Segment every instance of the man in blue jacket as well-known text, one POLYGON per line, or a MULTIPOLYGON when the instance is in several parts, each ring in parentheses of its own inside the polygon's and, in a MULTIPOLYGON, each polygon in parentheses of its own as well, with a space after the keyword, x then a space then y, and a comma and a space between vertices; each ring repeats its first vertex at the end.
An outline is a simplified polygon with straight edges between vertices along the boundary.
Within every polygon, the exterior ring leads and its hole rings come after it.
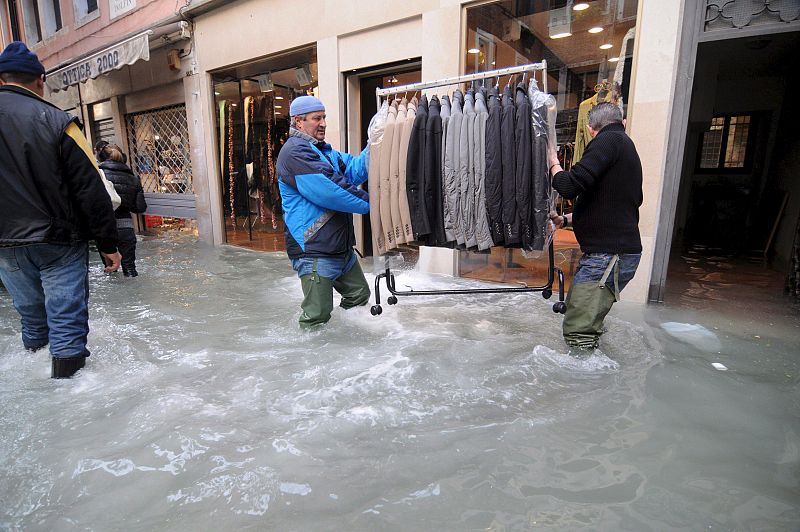
POLYGON ((325 142, 326 118, 323 102, 312 96, 302 96, 291 101, 290 112, 292 123, 288 139, 280 151, 277 162, 277 170, 284 214, 286 248, 293 267, 300 278, 304 296, 300 325, 305 328, 326 323, 330 318, 333 307, 333 289, 342 295, 340 306, 346 309, 366 304, 370 295, 369 287, 353 249, 355 238, 352 213, 365 214, 369 212, 368 193, 357 187, 368 179, 368 147, 357 157, 334 150, 325 142))
POLYGON ((91 148, 79 128, 78 120, 43 100, 45 71, 37 56, 21 42, 11 42, 0 56, 0 191, 0 277, 7 288, 21 317, 23 345, 32 352, 49 344, 52 357, 52 378, 69 378, 82 367, 90 353, 86 347, 88 331, 88 239, 94 239, 107 264, 106 271, 115 271, 120 265, 121 256, 117 250, 117 233, 112 204, 93 158, 91 148))

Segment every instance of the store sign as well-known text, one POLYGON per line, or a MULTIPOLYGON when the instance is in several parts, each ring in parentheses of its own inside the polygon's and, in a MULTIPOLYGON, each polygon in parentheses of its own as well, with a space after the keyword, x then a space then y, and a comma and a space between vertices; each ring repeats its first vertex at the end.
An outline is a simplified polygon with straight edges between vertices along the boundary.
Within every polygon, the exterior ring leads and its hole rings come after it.
POLYGON ((110 19, 116 18, 136 8, 136 0, 109 0, 109 5, 110 19))
POLYGON ((66 67, 47 74, 47 83, 51 90, 56 91, 65 90, 70 86, 96 78, 111 71, 120 69, 141 59, 149 60, 150 55, 148 35, 151 32, 145 32, 133 38, 106 49, 66 67))

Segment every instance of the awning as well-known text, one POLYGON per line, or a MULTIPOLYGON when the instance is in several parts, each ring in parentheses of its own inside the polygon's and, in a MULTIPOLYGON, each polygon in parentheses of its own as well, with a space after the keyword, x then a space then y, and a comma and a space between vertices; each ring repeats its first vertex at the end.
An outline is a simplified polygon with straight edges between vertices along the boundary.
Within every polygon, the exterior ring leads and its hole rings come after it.
POLYGON ((58 91, 65 90, 70 86, 96 78, 103 74, 120 69, 141 60, 149 61, 150 55, 148 36, 154 31, 148 30, 104 49, 76 62, 48 73, 46 83, 52 91, 58 91))

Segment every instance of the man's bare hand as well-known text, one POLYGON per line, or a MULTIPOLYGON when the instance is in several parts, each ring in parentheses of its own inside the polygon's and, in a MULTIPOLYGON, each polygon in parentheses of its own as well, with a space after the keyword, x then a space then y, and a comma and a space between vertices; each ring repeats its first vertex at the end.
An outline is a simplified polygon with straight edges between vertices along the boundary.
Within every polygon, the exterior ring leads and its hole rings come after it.
POLYGON ((559 215, 555 212, 551 211, 548 216, 550 220, 554 225, 558 230, 564 226, 564 217, 559 215))
POLYGON ((121 264, 121 253, 117 252, 110 254, 105 253, 101 252, 101 256, 102 256, 106 265, 104 271, 108 273, 114 272, 118 270, 121 264))

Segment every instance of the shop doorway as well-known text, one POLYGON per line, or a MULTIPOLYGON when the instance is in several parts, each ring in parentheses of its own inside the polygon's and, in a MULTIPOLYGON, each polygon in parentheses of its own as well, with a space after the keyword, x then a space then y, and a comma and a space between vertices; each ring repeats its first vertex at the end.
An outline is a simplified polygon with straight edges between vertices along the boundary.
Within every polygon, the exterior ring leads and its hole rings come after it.
POLYGON ((800 210, 800 145, 797 127, 800 110, 794 89, 800 81, 792 60, 800 43, 800 32, 787 33, 699 43, 689 117, 664 300, 703 304, 741 301, 782 303, 791 270, 798 268, 791 258, 797 253, 798 214, 800 210))
MULTIPOLYGON (((402 62, 379 66, 361 70, 354 70, 348 73, 346 82, 348 107, 346 113, 347 149, 350 153, 355 153, 367 145, 368 131, 369 122, 378 110, 378 106, 375 93, 377 88, 385 88, 421 82, 421 62, 419 57, 402 62)), ((365 256, 371 256, 373 252, 371 227, 368 216, 356 216, 355 225, 357 237, 357 249, 365 256)), ((368 191, 368 183, 363 186, 368 191)))
POLYGON ((319 96, 316 47, 309 47, 282 53, 214 73, 212 77, 215 100, 215 142, 218 147, 226 243, 261 251, 285 251, 283 215, 275 165, 280 149, 288 138, 290 125, 289 106, 294 98, 305 95, 319 96))

